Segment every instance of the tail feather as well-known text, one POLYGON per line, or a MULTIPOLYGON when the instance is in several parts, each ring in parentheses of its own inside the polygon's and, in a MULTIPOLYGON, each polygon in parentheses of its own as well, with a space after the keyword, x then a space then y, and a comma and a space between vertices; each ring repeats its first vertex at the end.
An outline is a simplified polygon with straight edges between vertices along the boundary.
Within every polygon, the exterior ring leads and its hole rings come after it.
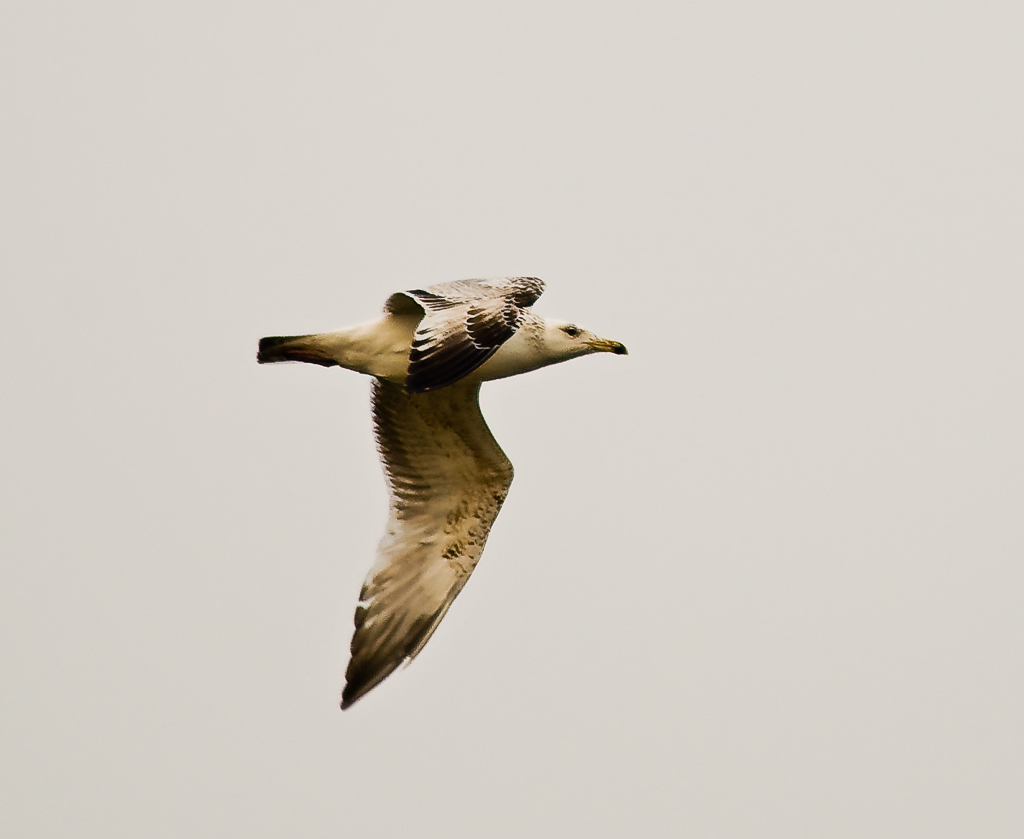
POLYGON ((317 335, 306 335, 302 336, 277 336, 260 338, 257 359, 260 364, 290 361, 296 361, 317 364, 323 366, 337 366, 338 362, 331 356, 330 352, 317 335))

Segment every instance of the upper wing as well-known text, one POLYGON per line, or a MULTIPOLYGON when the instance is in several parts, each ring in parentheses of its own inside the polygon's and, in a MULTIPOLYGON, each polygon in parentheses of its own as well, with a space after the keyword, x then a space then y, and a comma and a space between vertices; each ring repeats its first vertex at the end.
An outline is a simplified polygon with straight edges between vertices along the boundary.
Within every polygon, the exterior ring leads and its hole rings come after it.
POLYGON ((459 384, 437 392, 413 394, 393 383, 377 379, 373 384, 372 406, 376 437, 390 493, 390 512, 386 532, 378 547, 377 559, 361 590, 341 707, 348 707, 423 648, 478 562, 489 532, 512 482, 513 468, 487 428, 478 404, 479 384, 459 384))
POLYGON ((544 283, 536 278, 517 277, 498 280, 462 280, 404 292, 392 297, 389 304, 401 295, 411 298, 421 305, 425 313, 417 329, 411 346, 406 387, 411 394, 445 387, 457 381, 476 369, 495 353, 500 346, 511 337, 522 322, 524 309, 533 304, 543 292, 544 283))

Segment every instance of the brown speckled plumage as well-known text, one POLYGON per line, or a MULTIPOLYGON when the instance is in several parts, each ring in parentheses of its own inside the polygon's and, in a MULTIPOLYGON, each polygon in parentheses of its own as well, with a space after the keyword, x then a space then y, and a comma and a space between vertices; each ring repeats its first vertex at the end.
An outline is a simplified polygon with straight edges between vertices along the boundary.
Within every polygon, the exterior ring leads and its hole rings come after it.
POLYGON ((377 564, 362 589, 342 703, 344 709, 374 687, 403 662, 414 657, 427 642, 479 560, 489 532, 513 479, 513 467, 490 433, 478 404, 479 384, 461 383, 428 393, 410 394, 398 385, 383 381, 373 382, 372 408, 377 442, 391 498, 391 509, 385 535, 379 546, 377 564))
POLYGON ((425 312, 413 339, 409 359, 409 372, 406 388, 413 393, 439 389, 457 381, 482 365, 514 334, 523 321, 526 309, 538 299, 545 286, 538 278, 518 277, 488 281, 459 281, 433 286, 428 290, 412 290, 404 293, 421 304, 425 312))

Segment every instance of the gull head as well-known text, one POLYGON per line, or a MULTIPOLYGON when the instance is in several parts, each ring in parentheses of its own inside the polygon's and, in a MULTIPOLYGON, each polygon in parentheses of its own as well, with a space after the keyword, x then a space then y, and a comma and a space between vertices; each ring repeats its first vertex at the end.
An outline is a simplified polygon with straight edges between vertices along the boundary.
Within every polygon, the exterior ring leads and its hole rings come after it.
POLYGON ((543 333, 543 342, 545 350, 551 357, 564 360, 592 353, 608 352, 624 355, 628 353, 623 343, 603 338, 573 323, 545 318, 543 333))

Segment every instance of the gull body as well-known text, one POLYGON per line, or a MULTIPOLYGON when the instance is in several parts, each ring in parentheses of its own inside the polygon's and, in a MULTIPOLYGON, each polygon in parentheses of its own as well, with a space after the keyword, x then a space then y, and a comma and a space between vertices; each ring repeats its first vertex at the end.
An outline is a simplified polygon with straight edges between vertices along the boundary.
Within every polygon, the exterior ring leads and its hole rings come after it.
MULTIPOLYGON (((292 350, 301 347, 309 357, 281 360, 301 360, 328 366, 334 365, 403 385, 408 377, 410 349, 418 326, 423 317, 423 311, 417 307, 416 313, 386 311, 382 317, 337 331, 292 338, 292 350)), ((607 341, 566 321, 542 318, 531 312, 527 312, 520 327, 480 367, 463 377, 465 381, 480 382, 499 379, 528 372, 586 354, 603 351, 622 352, 620 343, 607 341), (575 336, 570 338, 564 329, 579 329, 575 336)))
POLYGON ((482 381, 504 378, 595 352, 627 353, 623 344, 601 338, 569 322, 541 318, 529 309, 545 288, 537 278, 516 277, 491 280, 465 280, 397 293, 387 299, 382 317, 335 332, 261 339, 258 362, 298 361, 345 368, 374 377, 371 402, 376 438, 390 495, 389 519, 376 558, 360 594, 341 706, 346 709, 423 648, 475 567, 513 478, 512 466, 492 436, 480 412, 478 397, 482 381))

